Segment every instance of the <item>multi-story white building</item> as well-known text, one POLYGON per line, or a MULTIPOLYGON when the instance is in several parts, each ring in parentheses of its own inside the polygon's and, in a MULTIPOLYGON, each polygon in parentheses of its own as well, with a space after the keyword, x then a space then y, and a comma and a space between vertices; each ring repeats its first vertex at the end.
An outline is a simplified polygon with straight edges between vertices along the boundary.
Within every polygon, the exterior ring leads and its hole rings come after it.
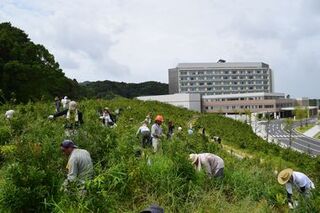
POLYGON ((179 63, 176 68, 169 69, 169 94, 178 93, 198 93, 204 95, 217 95, 228 94, 249 93, 260 92, 273 93, 273 78, 272 71, 269 66, 270 65, 261 62, 249 63, 231 63, 179 63))

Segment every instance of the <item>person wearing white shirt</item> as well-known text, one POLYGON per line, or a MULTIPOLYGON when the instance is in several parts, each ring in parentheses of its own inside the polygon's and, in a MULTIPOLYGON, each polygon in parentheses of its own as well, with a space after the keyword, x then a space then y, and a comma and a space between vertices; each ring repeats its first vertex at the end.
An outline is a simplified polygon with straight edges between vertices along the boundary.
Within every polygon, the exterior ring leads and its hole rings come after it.
POLYGON ((9 110, 7 111, 6 111, 5 115, 6 119, 10 120, 11 119, 12 119, 15 112, 14 110, 9 110))
POLYGON ((111 127, 116 126, 115 121, 115 116, 113 115, 108 107, 105 107, 103 111, 101 117, 100 115, 100 119, 102 119, 102 123, 106 126, 110 126, 111 127))
POLYGON ((156 151, 157 153, 160 142, 160 138, 162 137, 162 130, 161 126, 164 120, 162 115, 157 115, 155 121, 155 122, 152 126, 151 130, 152 144, 155 153, 156 151))
POLYGON ((137 136, 141 135, 142 137, 142 143, 141 141, 142 147, 145 147, 148 143, 150 139, 150 130, 147 125, 149 121, 145 120, 142 125, 143 126, 140 126, 136 134, 137 136))
POLYGON ((70 101, 67 96, 65 96, 61 101, 61 103, 63 107, 64 111, 65 110, 69 108, 69 106, 70 101))
POLYGON ((195 167, 197 171, 200 171, 203 167, 210 178, 213 177, 221 178, 224 177, 224 163, 223 159, 218 156, 211 153, 203 153, 199 154, 191 154, 189 155, 189 159, 195 167))
POLYGON ((314 183, 304 174, 300 172, 294 171, 292 169, 288 168, 281 171, 278 175, 278 180, 279 184, 287 186, 286 187, 289 208, 294 208, 294 203, 292 199, 293 190, 294 186, 300 193, 306 197, 308 197, 310 193, 311 190, 315 188, 314 183))

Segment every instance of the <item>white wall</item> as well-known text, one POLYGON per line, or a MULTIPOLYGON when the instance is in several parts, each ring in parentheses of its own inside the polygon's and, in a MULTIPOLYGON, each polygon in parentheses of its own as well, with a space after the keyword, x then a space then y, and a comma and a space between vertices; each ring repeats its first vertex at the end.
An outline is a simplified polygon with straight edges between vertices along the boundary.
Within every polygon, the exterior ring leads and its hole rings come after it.
POLYGON ((137 97, 138 100, 149 101, 157 101, 170 104, 178 107, 182 107, 192 110, 200 112, 201 110, 201 98, 200 94, 189 94, 179 93, 177 94, 167 95, 149 96, 145 96, 137 97))

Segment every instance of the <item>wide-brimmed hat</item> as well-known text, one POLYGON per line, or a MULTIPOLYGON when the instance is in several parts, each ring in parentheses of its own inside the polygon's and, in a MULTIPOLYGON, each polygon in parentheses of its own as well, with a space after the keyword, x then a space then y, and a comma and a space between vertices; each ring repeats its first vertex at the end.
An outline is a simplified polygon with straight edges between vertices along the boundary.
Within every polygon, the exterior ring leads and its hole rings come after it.
POLYGON ((77 102, 73 101, 72 100, 69 104, 69 109, 71 110, 75 110, 77 107, 77 102))
POLYGON ((278 180, 279 184, 283 185, 287 183, 290 179, 292 175, 293 171, 291 168, 289 168, 282 170, 278 175, 278 180))

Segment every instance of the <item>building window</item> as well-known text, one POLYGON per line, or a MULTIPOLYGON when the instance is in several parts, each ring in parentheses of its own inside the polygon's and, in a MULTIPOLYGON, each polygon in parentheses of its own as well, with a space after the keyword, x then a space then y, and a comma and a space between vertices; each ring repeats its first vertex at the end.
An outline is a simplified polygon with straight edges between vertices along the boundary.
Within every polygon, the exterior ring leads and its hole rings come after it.
POLYGON ((274 106, 272 105, 265 105, 265 108, 274 108, 274 106))
POLYGON ((187 75, 187 72, 186 71, 182 71, 181 74, 182 75, 187 75))

